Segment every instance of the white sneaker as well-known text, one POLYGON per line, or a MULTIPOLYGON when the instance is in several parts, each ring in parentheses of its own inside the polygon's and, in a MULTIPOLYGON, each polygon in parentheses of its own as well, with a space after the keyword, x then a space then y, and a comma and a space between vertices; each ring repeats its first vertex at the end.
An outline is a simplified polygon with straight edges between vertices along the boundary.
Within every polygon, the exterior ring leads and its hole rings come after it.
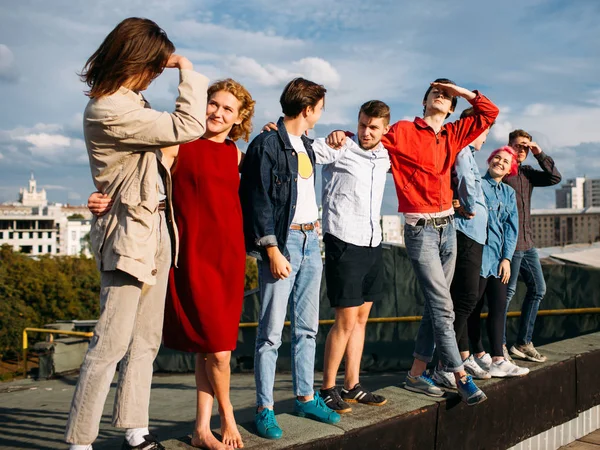
POLYGON ((519 367, 512 363, 506 360, 501 360, 497 362, 492 362, 489 373, 493 377, 498 377, 502 378, 507 377, 514 377, 521 376, 525 375, 529 373, 529 369, 519 367))
POLYGON ((436 368, 431 379, 437 384, 444 387, 452 389, 457 389, 454 373, 449 372, 436 368))
POLYGON ((489 371, 485 370, 477 363, 471 354, 467 359, 463 361, 464 368, 466 372, 476 379, 490 379, 491 377, 489 371))
POLYGON ((485 353, 481 358, 477 357, 478 356, 473 355, 474 361, 485 371, 489 371, 490 367, 492 363, 492 359, 489 353, 485 353))

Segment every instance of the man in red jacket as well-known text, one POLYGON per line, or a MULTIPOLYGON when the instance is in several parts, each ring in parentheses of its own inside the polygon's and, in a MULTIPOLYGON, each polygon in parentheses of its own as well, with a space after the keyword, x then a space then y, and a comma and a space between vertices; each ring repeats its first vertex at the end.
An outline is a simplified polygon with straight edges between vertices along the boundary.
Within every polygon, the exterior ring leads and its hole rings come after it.
MULTIPOLYGON (((406 378, 405 389, 433 396, 442 396, 443 392, 426 373, 426 364, 432 361, 435 347, 439 350, 441 373, 450 373, 463 400, 470 406, 485 401, 486 396, 474 383, 464 370, 453 327, 454 318, 453 305, 449 290, 454 272, 457 247, 452 205, 451 170, 458 153, 475 139, 493 123, 498 114, 498 108, 480 93, 457 86, 449 79, 436 79, 428 88, 423 99, 424 117, 395 123, 381 141, 388 150, 399 203, 398 211, 405 214, 405 241, 408 254, 420 284, 425 300, 424 311, 416 341, 413 365, 406 378), (450 123, 444 124, 445 119, 455 110, 458 97, 462 97, 472 105, 475 111, 475 115, 450 123)), ((343 133, 337 131, 330 141, 343 141, 343 133)))

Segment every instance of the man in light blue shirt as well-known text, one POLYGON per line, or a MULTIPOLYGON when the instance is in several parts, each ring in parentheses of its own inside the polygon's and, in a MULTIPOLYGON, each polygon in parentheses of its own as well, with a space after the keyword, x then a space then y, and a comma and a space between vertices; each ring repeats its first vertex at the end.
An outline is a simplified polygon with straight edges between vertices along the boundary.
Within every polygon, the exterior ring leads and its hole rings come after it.
MULTIPOLYGON (((479 366, 469 351, 469 344, 467 332, 467 320, 479 300, 479 275, 482 262, 482 256, 483 248, 486 242, 488 213, 482 188, 482 182, 478 166, 474 158, 475 152, 479 151, 485 142, 491 126, 474 141, 460 152, 457 157, 452 172, 452 185, 454 193, 454 199, 458 200, 459 205, 455 217, 455 225, 457 232, 457 261, 454 275, 450 290, 454 306, 455 317, 454 328, 458 345, 466 372, 478 379, 485 379, 490 378, 489 374, 479 366)), ((437 383, 450 388, 456 388, 456 383, 453 374, 437 368, 432 379, 437 383)), ((462 112, 460 119, 474 115, 473 108, 468 108, 462 112)))
POLYGON ((335 311, 335 322, 327 337, 321 394, 328 406, 340 413, 351 412, 350 402, 379 406, 386 403, 386 399, 362 387, 359 381, 360 363, 363 349, 366 324, 373 302, 383 299, 383 265, 381 241, 380 213, 386 177, 391 165, 388 153, 381 143, 381 137, 389 130, 390 112, 389 107, 381 101, 373 100, 362 105, 359 113, 357 134, 345 140, 341 148, 335 149, 329 147, 324 139, 317 139, 313 144, 317 163, 323 164, 323 226, 325 249, 325 274, 328 298, 335 311), (336 386, 336 374, 345 355, 344 385, 340 392, 336 386))

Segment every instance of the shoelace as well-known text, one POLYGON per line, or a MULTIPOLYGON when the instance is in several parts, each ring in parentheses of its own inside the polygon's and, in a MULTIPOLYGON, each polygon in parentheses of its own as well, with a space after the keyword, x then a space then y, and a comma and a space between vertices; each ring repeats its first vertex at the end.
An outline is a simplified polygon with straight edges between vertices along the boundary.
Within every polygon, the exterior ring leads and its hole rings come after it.
POLYGON ((274 412, 272 410, 266 409, 267 413, 263 414, 265 424, 265 428, 269 428, 273 427, 278 426, 276 421, 274 412))
POLYGON ((435 382, 425 373, 427 372, 423 372, 423 373, 421 376, 422 379, 430 385, 432 386, 436 386, 435 382))
POLYGON ((470 375, 466 375, 466 378, 464 384, 461 380, 461 385, 466 389, 468 394, 470 395, 474 394, 478 391, 478 387, 473 383, 472 378, 470 375))
POLYGON ((329 412, 332 411, 325 403, 323 399, 319 394, 320 393, 315 393, 315 395, 314 400, 315 398, 317 408, 319 408, 324 409, 324 410, 329 412))

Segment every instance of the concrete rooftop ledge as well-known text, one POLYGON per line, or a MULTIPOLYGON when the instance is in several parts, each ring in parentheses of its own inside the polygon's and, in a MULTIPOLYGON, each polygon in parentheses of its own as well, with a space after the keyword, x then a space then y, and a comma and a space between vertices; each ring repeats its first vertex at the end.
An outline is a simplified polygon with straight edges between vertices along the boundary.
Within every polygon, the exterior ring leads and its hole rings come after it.
MULTIPOLYGON (((363 384, 373 390, 382 392, 390 400, 382 407, 353 406, 353 413, 344 416, 336 427, 293 416, 293 399, 290 373, 277 374, 275 385, 276 413, 284 432, 284 440, 268 441, 255 436, 252 425, 255 408, 255 390, 253 373, 234 373, 231 380, 231 398, 247 449, 271 449, 280 448, 307 449, 373 450, 399 448, 426 450, 465 449, 504 449, 558 425, 583 416, 582 412, 600 404, 600 332, 540 347, 549 358, 548 362, 538 365, 523 363, 534 370, 522 379, 492 380, 481 384, 489 398, 484 404, 471 408, 463 406, 455 393, 439 401, 401 389, 405 372, 383 373, 365 373, 360 377, 363 384)), ((65 449, 64 431, 77 376, 71 375, 51 380, 21 380, 0 384, 0 449, 22 450, 65 449)), ((191 432, 195 415, 195 387, 193 373, 163 375, 157 372, 153 379, 150 413, 150 429, 160 437, 168 449, 189 449, 187 434, 191 432)), ((124 433, 110 426, 115 386, 113 382, 103 413, 99 435, 93 450, 120 449, 124 433)), ((219 425, 216 406, 211 424, 216 431, 219 425)), ((317 373, 314 377, 318 387, 322 374, 317 373)))
MULTIPOLYGON (((353 404, 353 413, 342 415, 342 421, 336 425, 328 425, 290 415, 291 397, 275 405, 278 421, 284 432, 284 437, 276 442, 260 438, 254 432, 252 407, 236 414, 246 449, 365 449, 411 448, 428 449, 495 449, 508 447, 576 417, 578 413, 600 404, 600 332, 539 347, 541 352, 548 356, 548 361, 542 364, 521 362, 532 370, 527 377, 481 381, 478 383, 488 396, 488 401, 476 407, 468 407, 460 402, 458 395, 450 390, 443 399, 435 399, 407 391, 400 386, 404 374, 379 378, 377 384, 385 386, 376 391, 388 398, 388 403, 380 408, 353 404)), ((189 436, 162 442, 167 449, 192 449, 189 436)), ((368 377, 364 383, 369 386, 368 377)))

